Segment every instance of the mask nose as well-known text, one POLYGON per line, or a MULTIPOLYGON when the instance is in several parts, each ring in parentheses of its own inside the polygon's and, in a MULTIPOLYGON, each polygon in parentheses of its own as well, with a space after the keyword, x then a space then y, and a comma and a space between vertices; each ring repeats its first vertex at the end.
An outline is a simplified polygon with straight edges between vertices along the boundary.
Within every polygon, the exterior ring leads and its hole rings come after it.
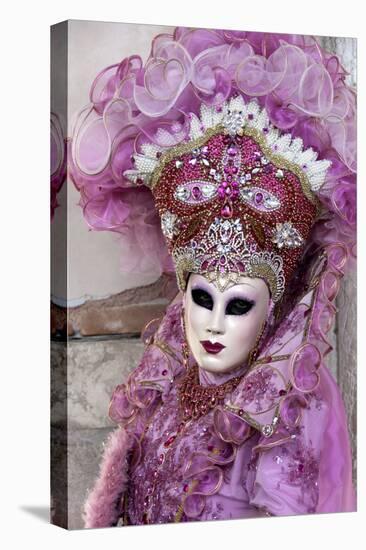
POLYGON ((215 335, 224 334, 225 330, 225 314, 218 305, 213 308, 213 309, 208 322, 207 330, 210 334, 215 335))

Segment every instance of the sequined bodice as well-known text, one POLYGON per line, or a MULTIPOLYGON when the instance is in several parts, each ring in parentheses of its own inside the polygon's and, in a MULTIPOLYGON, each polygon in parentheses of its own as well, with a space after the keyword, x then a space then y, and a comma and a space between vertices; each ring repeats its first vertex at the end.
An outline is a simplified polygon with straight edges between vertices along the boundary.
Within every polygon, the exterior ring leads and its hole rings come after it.
MULTIPOLYGON (((205 519, 222 519, 237 516, 233 510, 239 507, 230 505, 227 510, 224 503, 233 491, 230 486, 230 473, 233 467, 232 463, 224 467, 213 466, 211 470, 201 471, 205 466, 198 461, 208 454, 225 457, 230 451, 227 445, 221 443, 221 448, 217 448, 217 441, 212 430, 212 411, 205 416, 182 425, 178 416, 178 393, 175 385, 164 403, 159 405, 150 425, 146 426, 141 442, 141 453, 139 462, 131 472, 131 480, 127 497, 127 509, 128 521, 133 524, 152 523, 165 523, 177 521, 187 521, 191 519, 184 511, 184 504, 187 498, 194 493, 198 478, 200 482, 199 490, 208 494, 204 499, 197 498, 188 514, 194 514, 196 520, 197 511, 200 520, 205 513, 205 519), (214 502, 210 502, 210 493, 217 495, 214 502), (216 494, 217 484, 221 484, 221 490, 216 494), (190 472, 190 466, 193 458, 193 468, 190 472), (223 479, 220 478, 220 471, 223 475, 223 479)), ((242 511, 248 508, 248 497, 245 485, 245 472, 249 462, 251 448, 259 436, 251 438, 235 457, 246 464, 241 467, 242 475, 235 488, 235 500, 241 504, 242 511)))

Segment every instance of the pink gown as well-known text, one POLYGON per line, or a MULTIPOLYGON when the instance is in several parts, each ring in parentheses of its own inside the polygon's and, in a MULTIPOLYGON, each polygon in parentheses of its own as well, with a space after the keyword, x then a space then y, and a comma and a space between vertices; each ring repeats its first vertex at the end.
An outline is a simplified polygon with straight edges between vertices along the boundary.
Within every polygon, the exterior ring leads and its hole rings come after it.
MULTIPOLYGON (((180 321, 181 302, 170 306, 151 344, 147 346, 140 365, 132 372, 126 384, 117 387, 111 400, 110 417, 121 425, 111 437, 104 454, 99 477, 85 504, 85 527, 131 524, 164 523, 183 521, 244 518, 262 515, 287 515, 326 512, 343 512, 356 510, 351 474, 351 455, 344 408, 338 387, 326 366, 321 362, 317 365, 309 339, 310 330, 304 319, 312 304, 310 292, 292 312, 262 351, 258 364, 246 373, 246 366, 242 367, 243 378, 236 389, 208 413, 183 425, 179 414, 178 387, 185 373, 181 351, 182 333, 180 321), (300 355, 294 360, 293 353, 303 343, 307 344, 300 355)), ((233 375, 214 375, 199 369, 199 385, 222 384, 233 375)))

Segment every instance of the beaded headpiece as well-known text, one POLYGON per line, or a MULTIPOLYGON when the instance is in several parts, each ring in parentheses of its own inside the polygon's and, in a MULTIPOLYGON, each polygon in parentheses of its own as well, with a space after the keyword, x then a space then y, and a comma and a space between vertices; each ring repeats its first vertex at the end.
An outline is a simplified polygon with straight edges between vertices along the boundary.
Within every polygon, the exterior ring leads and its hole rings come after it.
POLYGON ((261 109, 256 99, 246 103, 240 94, 218 107, 202 104, 199 117, 191 113, 188 141, 165 149, 154 143, 143 143, 138 153, 133 156, 135 169, 125 171, 124 176, 136 185, 145 185, 151 189, 160 216, 162 230, 175 264, 179 288, 184 291, 188 272, 199 273, 216 282, 219 289, 224 290, 229 282, 236 283, 241 275, 263 278, 268 283, 274 303, 281 298, 301 256, 311 229, 320 210, 320 204, 314 192, 319 190, 325 181, 326 171, 332 163, 328 160, 317 160, 317 153, 312 148, 304 149, 302 138, 294 138, 288 133, 282 133, 270 122, 265 108, 261 109))

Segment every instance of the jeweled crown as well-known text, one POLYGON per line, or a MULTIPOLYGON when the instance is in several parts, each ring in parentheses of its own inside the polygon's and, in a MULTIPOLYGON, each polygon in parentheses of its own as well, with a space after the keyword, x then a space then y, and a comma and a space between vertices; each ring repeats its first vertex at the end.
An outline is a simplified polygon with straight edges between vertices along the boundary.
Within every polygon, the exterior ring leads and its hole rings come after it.
POLYGON ((201 106, 200 117, 191 114, 189 140, 176 146, 164 148, 152 143, 143 143, 140 152, 134 155, 135 169, 125 171, 124 176, 137 185, 143 184, 151 189, 161 220, 162 230, 175 263, 179 288, 185 289, 187 274, 191 272, 205 275, 223 291, 231 281, 235 284, 241 275, 265 278, 275 302, 280 299, 297 265, 319 209, 319 203, 315 194, 324 183, 327 170, 331 163, 328 159, 317 160, 317 154, 312 148, 304 149, 302 140, 282 133, 270 123, 266 110, 254 99, 246 104, 240 95, 218 107, 201 106))

